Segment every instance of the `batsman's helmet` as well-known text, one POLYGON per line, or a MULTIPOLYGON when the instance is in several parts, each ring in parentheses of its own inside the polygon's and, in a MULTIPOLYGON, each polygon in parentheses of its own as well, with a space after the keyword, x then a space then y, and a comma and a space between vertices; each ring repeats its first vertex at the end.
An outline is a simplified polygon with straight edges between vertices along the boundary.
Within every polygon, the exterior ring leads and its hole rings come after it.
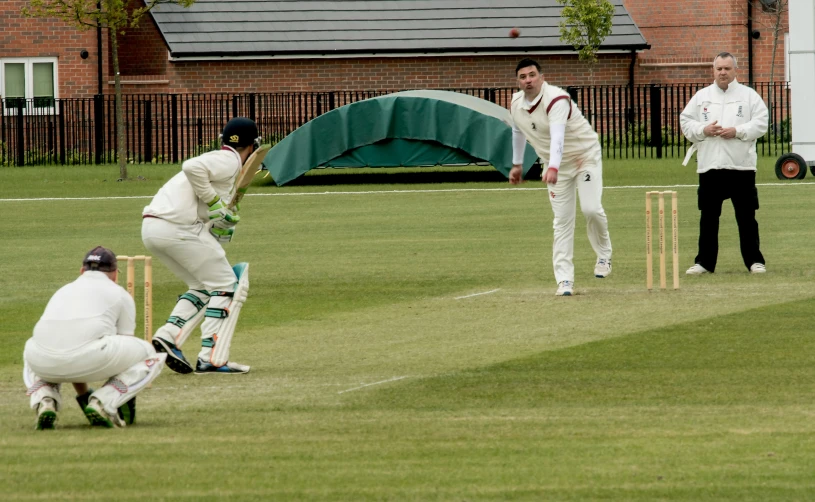
POLYGON ((260 140, 256 123, 250 119, 245 117, 237 117, 230 120, 223 129, 222 138, 223 144, 234 148, 250 146, 254 144, 258 147, 260 140))

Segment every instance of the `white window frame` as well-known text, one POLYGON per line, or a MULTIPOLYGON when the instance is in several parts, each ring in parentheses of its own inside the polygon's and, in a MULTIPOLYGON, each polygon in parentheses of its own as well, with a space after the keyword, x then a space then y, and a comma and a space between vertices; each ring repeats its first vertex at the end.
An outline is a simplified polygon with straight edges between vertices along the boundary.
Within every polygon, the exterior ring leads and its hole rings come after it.
MULTIPOLYGON (((34 98, 33 66, 36 63, 51 63, 53 66, 53 77, 54 99, 59 99, 59 89, 58 58, 54 57, 32 57, 28 58, 0 58, 0 98, 2 98, 2 106, 5 107, 6 100, 5 87, 5 63, 23 63, 25 66, 25 99, 29 100, 34 98)), ((33 114, 53 114, 57 113, 53 105, 48 107, 39 107, 33 108, 33 114)), ((17 108, 7 108, 3 111, 5 115, 13 115, 17 113, 17 108)), ((27 105, 23 113, 32 113, 27 105)))

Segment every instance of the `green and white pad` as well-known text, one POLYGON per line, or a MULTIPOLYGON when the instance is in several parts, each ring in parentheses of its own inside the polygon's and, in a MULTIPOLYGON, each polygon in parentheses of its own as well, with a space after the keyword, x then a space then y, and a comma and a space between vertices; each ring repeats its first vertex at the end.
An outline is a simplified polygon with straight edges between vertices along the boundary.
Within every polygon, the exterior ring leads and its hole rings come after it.
POLYGON ((199 290, 189 290, 178 297, 178 301, 166 323, 157 331, 155 335, 168 341, 171 341, 180 349, 189 336, 201 322, 205 316, 206 308, 210 300, 210 296, 207 291, 199 290))
POLYGON ((216 333, 215 340, 215 345, 211 353, 210 363, 218 367, 222 366, 228 362, 231 341, 241 309, 248 296, 249 282, 248 272, 249 264, 245 262, 234 265, 233 270, 238 279, 237 284, 230 303, 227 309, 227 314, 216 333))

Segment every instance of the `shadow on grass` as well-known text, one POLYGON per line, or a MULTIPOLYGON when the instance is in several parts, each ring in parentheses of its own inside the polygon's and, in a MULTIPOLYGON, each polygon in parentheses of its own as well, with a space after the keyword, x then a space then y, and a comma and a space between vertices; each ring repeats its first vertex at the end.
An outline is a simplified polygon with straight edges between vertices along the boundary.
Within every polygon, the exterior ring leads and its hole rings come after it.
MULTIPOLYGON (((423 169, 419 168, 388 168, 348 169, 315 169, 283 186, 327 186, 350 185, 403 184, 409 185, 422 184, 467 183, 497 183, 507 182, 507 177, 500 172, 490 167, 450 170, 436 167, 423 169)), ((540 180, 540 167, 533 166, 527 174, 526 179, 540 180)), ((265 185, 271 186, 275 183, 269 178, 265 185)))

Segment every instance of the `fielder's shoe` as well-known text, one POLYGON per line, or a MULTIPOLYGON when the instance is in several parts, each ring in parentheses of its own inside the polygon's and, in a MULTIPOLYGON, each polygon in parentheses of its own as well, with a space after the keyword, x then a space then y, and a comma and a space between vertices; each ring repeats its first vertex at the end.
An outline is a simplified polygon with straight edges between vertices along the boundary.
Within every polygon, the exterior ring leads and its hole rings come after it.
POLYGON ((760 263, 755 263, 751 265, 750 269, 750 273, 755 274, 761 274, 766 272, 766 267, 764 264, 760 263))
POLYGON ((556 296, 573 296, 573 282, 565 280, 558 283, 558 288, 556 292, 556 296))
POLYGON ((228 362, 224 365, 219 367, 215 366, 208 362, 198 359, 195 370, 195 374, 241 374, 248 373, 250 369, 250 366, 240 364, 232 362, 228 362))
POLYGON ((126 426, 125 422, 116 413, 110 414, 105 410, 101 402, 96 397, 91 397, 88 404, 85 408, 84 412, 86 417, 92 426, 99 426, 107 428, 122 427, 126 426))
POLYGON ((594 269, 594 274, 596 278, 604 278, 609 276, 611 272, 612 267, 611 263, 611 259, 598 259, 594 269))
POLYGON ((705 274, 710 272, 707 270, 699 264, 695 264, 686 271, 686 275, 700 275, 705 274))
POLYGON ((45 397, 38 405, 38 417, 36 426, 36 430, 51 430, 55 429, 55 423, 57 419, 57 416, 54 399, 45 397))
POLYGON ((173 343, 165 340, 159 337, 154 337, 152 341, 153 346, 157 352, 162 352, 167 354, 166 362, 166 366, 177 373, 186 374, 193 372, 193 367, 186 359, 181 350, 173 343))

